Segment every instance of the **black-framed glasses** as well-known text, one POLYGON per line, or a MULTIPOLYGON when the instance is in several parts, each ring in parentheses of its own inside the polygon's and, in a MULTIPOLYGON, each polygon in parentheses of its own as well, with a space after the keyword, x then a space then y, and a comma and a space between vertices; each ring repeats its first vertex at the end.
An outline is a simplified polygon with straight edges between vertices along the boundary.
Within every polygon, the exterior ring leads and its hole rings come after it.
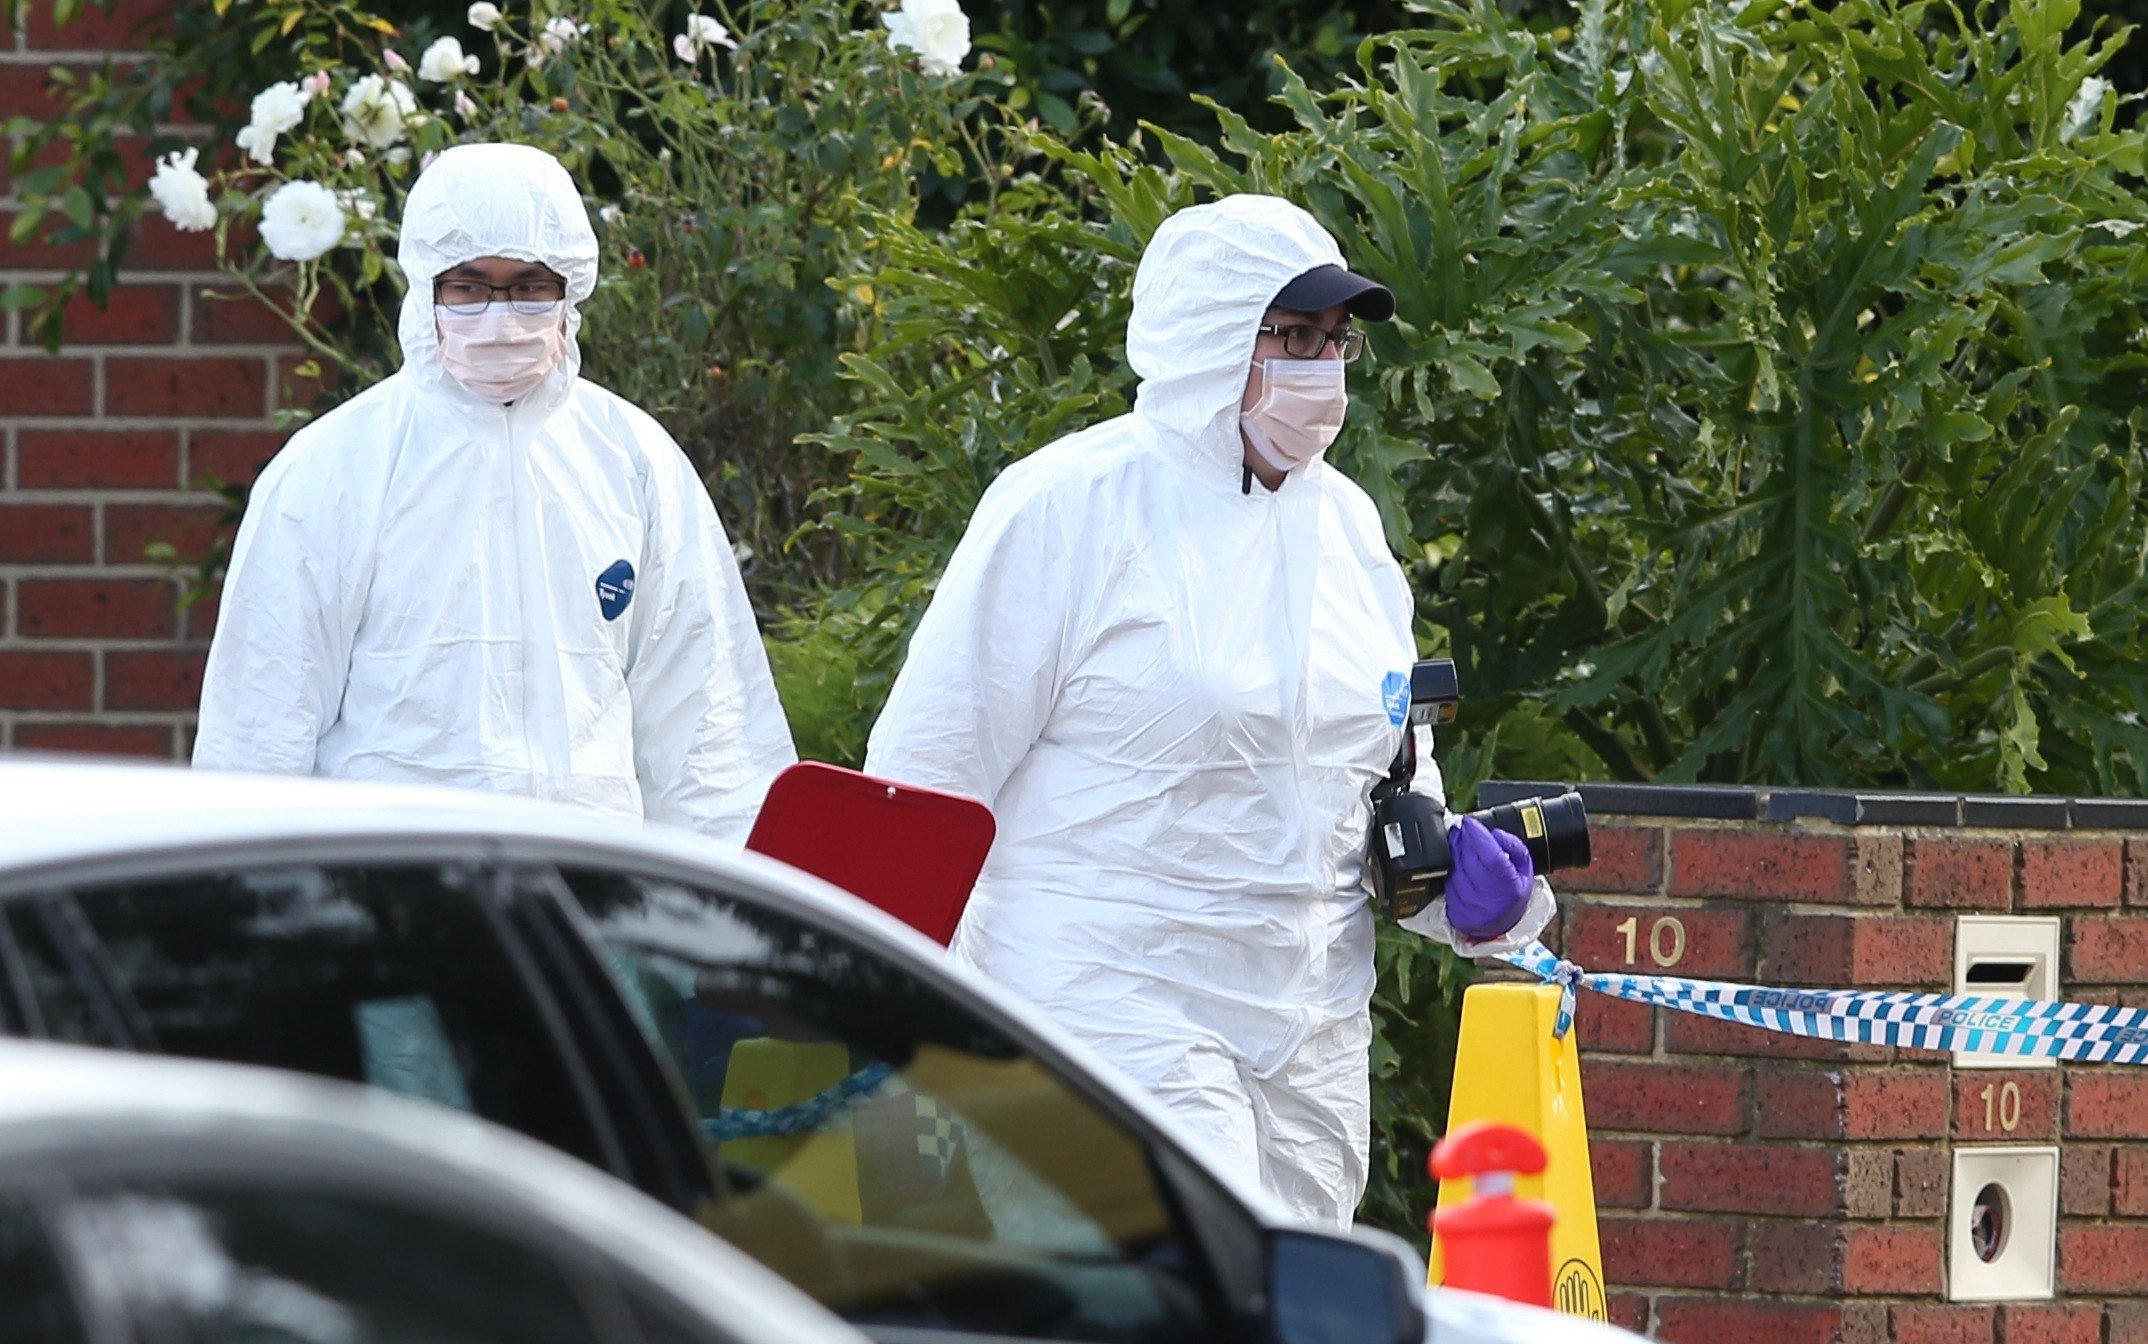
POLYGON ((475 315, 483 313, 493 302, 496 295, 504 295, 512 311, 524 315, 540 315, 566 298, 564 282, 551 280, 531 280, 496 286, 473 280, 456 279, 436 282, 435 303, 458 315, 475 315))
POLYGON ((1337 332, 1323 329, 1311 324, 1270 325, 1260 324, 1258 333, 1281 336, 1286 354, 1293 358, 1312 359, 1320 358, 1331 343, 1340 349, 1343 363, 1354 362, 1365 351, 1366 335, 1358 329, 1347 329, 1337 332))

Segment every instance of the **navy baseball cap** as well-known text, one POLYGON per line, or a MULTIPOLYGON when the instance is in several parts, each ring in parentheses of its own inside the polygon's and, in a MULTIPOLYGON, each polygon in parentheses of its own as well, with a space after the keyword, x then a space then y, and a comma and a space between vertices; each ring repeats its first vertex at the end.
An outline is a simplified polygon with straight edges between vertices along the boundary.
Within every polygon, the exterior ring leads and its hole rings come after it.
POLYGON ((1284 286, 1275 296, 1270 306, 1311 313, 1336 305, 1344 305, 1353 317, 1377 322, 1390 320, 1395 312, 1395 298, 1386 287, 1337 265, 1323 264, 1303 273, 1284 286))

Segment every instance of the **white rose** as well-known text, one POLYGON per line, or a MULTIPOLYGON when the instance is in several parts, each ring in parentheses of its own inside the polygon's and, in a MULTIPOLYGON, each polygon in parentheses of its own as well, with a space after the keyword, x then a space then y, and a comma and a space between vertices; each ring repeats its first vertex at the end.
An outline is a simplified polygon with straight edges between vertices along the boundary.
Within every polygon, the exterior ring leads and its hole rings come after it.
POLYGON ((160 158, 147 187, 160 208, 176 229, 189 232, 208 230, 216 225, 217 212, 209 197, 209 187, 206 180, 194 167, 200 152, 192 147, 160 158))
POLYGON ((313 260, 342 242, 347 218, 335 192, 315 181, 293 180, 279 187, 269 196, 263 208, 260 232, 272 255, 287 262, 313 260))
POLYGON ((369 193, 358 187, 335 192, 337 203, 348 215, 355 216, 360 222, 368 222, 374 219, 377 213, 377 204, 369 193))
POLYGON ((495 5, 484 0, 471 4, 467 10, 466 19, 469 25, 482 31, 491 32, 503 16, 502 11, 495 5))
POLYGON ((723 24, 712 17, 697 13, 689 15, 686 21, 686 36, 696 48, 720 46, 735 50, 738 45, 723 24))
POLYGON ((578 40, 589 31, 588 25, 578 23, 567 17, 557 17, 547 22, 538 39, 540 44, 547 53, 558 54, 569 44, 578 40))
POLYGON ((266 166, 272 162, 273 150, 278 135, 274 132, 265 130, 257 125, 250 125, 241 129, 235 136, 235 144, 250 157, 266 166))
POLYGON ((691 64, 698 60, 698 50, 687 35, 681 34, 672 38, 672 48, 678 60, 691 64))
POLYGON ((438 39, 423 51, 418 69, 419 78, 427 81, 445 83, 479 72, 479 61, 473 56, 465 56, 458 39, 448 36, 438 39))
POLYGON ((623 215, 622 208, 615 204, 607 204, 599 208, 597 215, 600 223, 608 227, 616 223, 623 215))
POLYGON ((970 25, 957 0, 902 0, 900 10, 881 16, 889 32, 891 45, 898 49, 918 52, 920 71, 932 76, 949 77, 959 73, 961 61, 970 50, 970 25))
POLYGON ((476 103, 468 95, 465 91, 457 88, 454 99, 454 108, 457 114, 467 120, 477 115, 479 109, 476 103))
POLYGON ((389 81, 378 75, 368 75, 354 84, 341 105, 343 131, 348 137, 376 149, 391 145, 404 136, 405 121, 417 111, 416 98, 404 84, 389 81))
POLYGON ((312 95, 296 83, 287 81, 273 84, 255 96, 251 105, 250 124, 237 134, 236 143, 259 163, 269 164, 277 137, 299 125, 312 95))

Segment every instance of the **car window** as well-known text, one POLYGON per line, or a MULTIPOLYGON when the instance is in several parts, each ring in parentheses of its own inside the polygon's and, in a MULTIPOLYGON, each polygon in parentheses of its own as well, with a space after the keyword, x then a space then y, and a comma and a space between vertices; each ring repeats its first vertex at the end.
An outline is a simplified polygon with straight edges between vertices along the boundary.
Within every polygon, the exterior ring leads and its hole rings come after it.
POLYGON ((569 1271, 551 1255, 481 1228, 372 1197, 258 1187, 212 1180, 190 1180, 86 1191, 68 1212, 82 1238, 111 1260, 124 1308, 138 1321, 175 1320, 187 1344, 604 1344, 569 1271))
POLYGON ((749 1193, 728 1199, 704 1220, 852 1321, 1070 1340, 1155 1341, 1207 1339, 1211 1327, 1196 1271, 1142 1141, 982 1016, 874 950, 787 915, 661 880, 580 869, 563 875, 597 929, 609 967, 645 1034, 671 1063, 719 1170, 749 1193))
POLYGON ((0 1339, 13 1344, 81 1344, 86 1338, 61 1262, 34 1207, 27 1200, 0 1191, 0 1339))
POLYGON ((91 886, 22 903, 11 912, 59 947, 45 973, 30 976, 32 995, 49 1032, 55 1022, 101 1020, 81 983, 108 984, 135 1044, 171 1054, 294 1069, 375 1086, 487 1117, 597 1162, 596 1142, 565 1063, 478 899, 479 869, 452 864, 395 866, 283 865, 91 886))
POLYGON ((66 937, 64 908, 43 900, 18 900, 0 912, 0 967, 15 987, 26 1034, 61 1042, 120 1048, 126 1043, 125 1027, 110 999, 90 992, 97 976, 87 964, 78 941, 66 937))

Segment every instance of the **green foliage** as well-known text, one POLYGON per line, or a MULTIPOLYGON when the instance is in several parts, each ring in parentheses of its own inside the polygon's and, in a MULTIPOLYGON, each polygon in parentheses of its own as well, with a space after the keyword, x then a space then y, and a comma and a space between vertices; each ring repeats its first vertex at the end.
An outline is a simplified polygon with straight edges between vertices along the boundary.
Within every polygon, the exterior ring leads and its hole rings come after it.
POLYGON ((1404 23, 1404 8, 1393 0, 1334 0, 1311 6, 1291 0, 1256 0, 1230 5, 1189 4, 1176 0, 1074 0, 1070 3, 1004 0, 976 18, 979 48, 995 53, 1015 79, 1009 102, 1068 139, 1077 138, 1087 107, 1106 114, 1112 133, 1126 139, 1144 121, 1196 136, 1212 134, 1213 124, 1188 95, 1207 97, 1280 129, 1288 120, 1267 108, 1266 97, 1281 86, 1274 58, 1285 55, 1301 72, 1316 77, 1346 69, 1350 54, 1363 37, 1404 23))
POLYGON ((2141 136, 2112 130, 2117 100, 2094 76, 2119 39, 2062 41, 2077 9, 2060 0, 1971 15, 1925 3, 1831 8, 1585 5, 1570 44, 1519 30, 1482 2, 1425 6, 1435 24, 1366 44, 1361 85, 1321 96, 1292 80, 1296 134, 1260 137, 1222 111, 1224 153, 1171 141, 1174 167, 1207 190, 1269 189, 1305 200, 1358 262, 1397 289, 1402 318, 1373 338, 1380 361, 1370 414, 1344 450, 1417 563, 1425 610, 1495 714, 1526 695, 1560 716, 1615 775, 2131 793, 2148 786, 2138 609, 2144 596, 2138 329, 2144 271, 2141 136))
MULTIPOLYGON (((2142 138, 2109 75, 2125 34, 2080 21, 2079 0, 1702 3, 1698 0, 1425 0, 1408 26, 1354 43, 1378 4, 1197 10, 1150 0, 1008 6, 979 33, 995 64, 947 83, 923 78, 880 40, 872 9, 757 2, 738 15, 740 49, 674 59, 666 35, 682 15, 629 0, 598 0, 591 34, 530 60, 548 12, 508 16, 472 79, 417 86, 420 114, 396 145, 416 155, 458 139, 521 139, 559 152, 603 212, 610 267, 585 329, 592 373, 664 417, 707 473, 727 521, 760 558, 757 599, 811 597, 771 625, 771 656, 805 754, 856 762, 908 635, 981 491, 1008 462, 1129 404, 1121 341, 1134 262, 1171 210, 1228 191, 1272 191, 1302 201, 1401 302, 1354 375, 1352 422, 1331 456, 1371 492, 1420 598, 1420 646, 1459 659, 1471 699, 1440 757, 1458 803, 1492 773, 2140 794, 2148 788, 2148 511, 2142 310, 2148 287, 2142 138), (1125 145, 1088 138, 1107 115, 1125 145)), ((15 127, 23 231, 96 246, 79 284, 106 291, 140 209, 118 134, 153 137, 191 80, 211 105, 314 71, 344 90, 433 35, 331 0, 189 1, 169 55, 85 78, 68 118, 15 127)), ((215 176, 224 255, 354 386, 386 369, 399 279, 386 250, 412 164, 381 153, 350 161, 333 101, 313 103, 274 167, 215 176), (322 261, 279 265, 237 228, 284 179, 305 175, 373 207, 322 261)), ((1442 1117, 1462 963, 1389 929, 1379 945, 1376 1174, 1365 1215, 1417 1235, 1428 1194, 1420 1160, 1442 1117)), ((0 295, 54 340, 61 292, 0 295)))
POLYGON ((876 346, 880 319, 870 286, 851 280, 869 265, 881 230, 907 227, 929 181, 962 177, 986 209, 1023 151, 994 98, 1003 83, 992 75, 928 76, 886 41, 876 7, 759 0, 736 8, 736 46, 704 45, 687 61, 675 47, 685 11, 653 0, 602 0, 576 5, 573 30, 562 6, 514 7, 489 30, 453 25, 480 69, 429 79, 416 44, 437 34, 436 15, 404 28, 340 0, 282 0, 267 6, 191 0, 176 9, 176 32, 150 60, 109 70, 76 90, 68 117, 18 126, 17 167, 24 199, 18 235, 45 230, 54 242, 95 240, 99 259, 48 294, 9 294, 9 304, 38 306, 37 327, 57 344, 61 306, 78 280, 101 300, 148 199, 125 186, 140 151, 179 149, 178 141, 112 141, 116 128, 146 133, 167 116, 173 90, 220 62, 208 85, 228 107, 276 81, 326 80, 265 163, 231 150, 225 123, 205 155, 219 254, 237 290, 273 307, 351 393, 387 374, 400 358, 394 331, 404 282, 394 260, 399 202, 425 156, 456 143, 497 140, 534 144, 557 155, 579 181, 598 221, 606 266, 582 332, 587 374, 662 418, 707 478, 764 610, 776 611, 843 573, 840 533, 826 530, 786 547, 809 517, 807 502, 837 468, 796 442, 854 399, 837 359, 876 346), (349 217, 342 243, 318 258, 280 258, 254 236, 266 200, 285 183, 305 181, 334 190, 349 217), (407 104, 363 131, 342 105, 365 80, 384 80, 407 104))
MULTIPOLYGON (((1587 0, 1565 25, 1535 33, 1488 0, 1433 0, 1420 26, 1361 44, 1356 78, 1324 92, 1282 70, 1291 131, 1273 135, 1217 104, 1215 144, 1150 125, 1163 165, 1122 147, 1047 150, 1084 199, 1092 223, 1007 211, 937 238, 912 235, 875 284, 932 373, 903 382, 860 358, 850 368, 878 394, 825 439, 856 454, 845 531, 868 578, 836 593, 869 686, 886 673, 976 493, 998 468, 1069 427, 1124 407, 1118 328, 1129 262, 1168 211, 1209 195, 1268 190, 1304 202, 1400 303, 1354 382, 1352 424, 1331 455, 1373 494, 1420 597, 1422 647, 1458 658, 1472 699, 1444 756, 1462 800, 1485 774, 1933 785, 1970 789, 2136 792, 2148 787, 2141 620, 2148 527, 2141 452, 2142 138, 2117 128, 2118 96, 2095 77, 2123 35, 2071 40, 2072 0, 1979 9, 1873 0, 1829 7, 1587 0), (1087 252, 1092 297, 1062 289, 1087 252)), ((1422 1227, 1422 1148, 1440 1122, 1460 968, 1392 933, 1382 944, 1376 1120, 1382 1158, 1365 1214, 1410 1234, 1422 1227)))
POLYGON ((1087 220, 1051 194, 1027 188, 1007 194, 987 221, 964 220, 942 235, 894 224, 880 234, 881 267, 863 280, 879 294, 887 315, 881 346, 844 357, 846 374, 865 391, 859 405, 826 433, 806 436, 854 463, 849 481, 822 493, 825 512, 814 531, 837 534, 866 560, 819 603, 819 621, 840 623, 858 664, 850 699, 856 725, 845 738, 861 743, 886 694, 910 633, 983 490, 1004 466, 1049 441, 1125 409, 1130 379, 1119 358, 1138 243, 1124 231, 1087 220))
POLYGON ((806 586, 839 580, 844 558, 837 533, 815 533, 818 543, 785 544, 809 519, 807 500, 836 470, 824 456, 800 449, 799 435, 822 427, 856 395, 840 378, 838 360, 883 345, 882 316, 868 275, 889 235, 911 227, 926 178, 977 175, 987 208, 1018 149, 1001 132, 990 77, 929 78, 862 24, 877 12, 775 2, 748 7, 738 53, 703 56, 700 71, 679 64, 633 0, 590 9, 592 28, 613 38, 576 44, 566 59, 529 67, 499 90, 505 113, 472 123, 471 138, 533 138, 560 155, 603 200, 610 275, 588 310, 591 376, 659 417, 706 472, 725 524, 752 549, 766 608, 797 601, 806 586), (503 123, 563 97, 571 109, 537 136, 503 123))

